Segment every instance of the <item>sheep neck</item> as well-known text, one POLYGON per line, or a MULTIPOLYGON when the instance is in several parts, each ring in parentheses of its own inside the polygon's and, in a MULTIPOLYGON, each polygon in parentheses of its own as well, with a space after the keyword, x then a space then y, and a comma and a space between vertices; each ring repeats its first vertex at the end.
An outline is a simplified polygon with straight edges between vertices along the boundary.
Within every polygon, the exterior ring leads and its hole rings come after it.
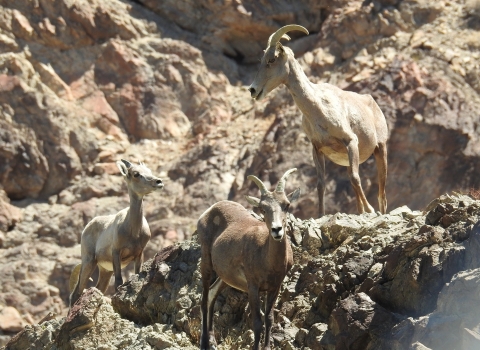
POLYGON ((288 239, 286 233, 281 241, 277 241, 273 239, 273 237, 269 234, 267 249, 267 254, 268 268, 271 272, 273 270, 276 271, 284 271, 288 263, 287 250, 288 249, 287 245, 289 244, 288 239))
POLYGON ((309 80, 299 63, 293 57, 289 57, 288 62, 288 74, 285 83, 295 102, 298 107, 302 112, 304 116, 308 117, 310 115, 309 111, 315 108, 315 104, 318 103, 318 91, 314 92, 313 84, 309 80))
POLYGON ((143 196, 141 196, 129 189, 130 204, 128 212, 126 218, 126 225, 130 234, 134 237, 139 236, 143 223, 143 196))

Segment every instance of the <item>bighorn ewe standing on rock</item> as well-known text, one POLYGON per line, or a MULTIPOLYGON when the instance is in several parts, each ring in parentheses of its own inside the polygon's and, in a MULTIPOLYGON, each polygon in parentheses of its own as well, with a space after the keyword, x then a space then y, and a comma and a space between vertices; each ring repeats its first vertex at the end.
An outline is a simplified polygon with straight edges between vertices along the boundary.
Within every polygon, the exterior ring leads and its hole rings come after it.
POLYGON ((202 214, 197 225, 197 231, 201 247, 201 268, 203 288, 201 305, 202 313, 202 322, 201 349, 210 349, 210 344, 216 345, 213 327, 213 313, 215 301, 219 293, 228 285, 248 293, 254 333, 254 350, 259 349, 260 336, 262 328, 260 309, 260 292, 267 292, 265 308, 265 349, 270 349, 270 332, 273 321, 273 307, 283 280, 293 263, 293 257, 290 243, 285 234, 285 221, 290 202, 298 198, 300 190, 296 190, 287 196, 284 191, 286 178, 297 169, 290 169, 282 176, 273 192, 268 191, 262 181, 253 175, 247 177, 256 183, 261 191, 261 198, 246 196, 247 202, 263 210, 265 222, 257 220, 240 204, 229 201, 222 201, 215 204, 202 214), (217 278, 212 285, 211 280, 216 273, 217 278))
POLYGON ((151 236, 148 224, 143 214, 143 197, 148 194, 164 187, 162 180, 152 175, 152 171, 141 162, 137 166, 123 159, 116 163, 127 184, 130 201, 130 207, 122 210, 115 215, 101 216, 96 217, 88 223, 82 233, 81 242, 81 254, 82 262, 75 267, 70 278, 70 307, 76 302, 86 286, 87 282, 97 265, 99 269, 99 276, 97 284, 97 288, 104 293, 108 286, 111 276, 115 273, 115 289, 123 283, 121 270, 133 260, 135 265, 135 273, 139 273, 143 258, 143 250, 151 236))
POLYGON ((327 83, 315 84, 311 83, 294 57, 292 50, 278 42, 281 38, 290 39, 285 33, 292 30, 298 30, 308 34, 307 30, 303 27, 298 25, 288 25, 281 28, 270 36, 261 64, 254 81, 249 88, 252 97, 258 100, 263 98, 272 90, 281 84, 285 84, 303 115, 302 126, 313 147, 312 153, 318 176, 317 185, 319 204, 319 216, 324 215, 325 170, 325 156, 336 164, 347 166, 350 179, 356 194, 358 213, 375 211, 368 202, 362 189, 359 174, 359 164, 366 161, 373 152, 377 164, 379 187, 378 199, 380 211, 385 214, 387 206, 385 187, 387 172, 387 150, 386 145, 388 133, 385 117, 379 107, 370 95, 363 95, 343 90, 327 83))

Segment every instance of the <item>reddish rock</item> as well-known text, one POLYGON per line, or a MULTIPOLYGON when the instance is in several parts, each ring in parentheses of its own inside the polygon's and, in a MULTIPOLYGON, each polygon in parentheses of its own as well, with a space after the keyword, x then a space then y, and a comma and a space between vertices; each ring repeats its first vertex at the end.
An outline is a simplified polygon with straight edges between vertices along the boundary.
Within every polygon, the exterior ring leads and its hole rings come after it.
POLYGON ((99 163, 95 164, 94 169, 95 174, 99 175, 106 174, 111 175, 118 174, 118 168, 116 164, 117 163, 112 162, 110 163, 99 163))
MULTIPOLYGON (((22 212, 20 208, 14 206, 9 203, 10 202, 4 191, 0 190, 0 231, 6 232, 14 227, 17 223, 21 221, 22 217, 22 212)), ((1 242, 0 245, 1 248, 1 242)))
POLYGON ((20 85, 20 79, 16 76, 12 76, 4 74, 0 74, 0 91, 10 91, 14 89, 15 87, 20 85))
POLYGON ((13 10, 12 21, 12 30, 13 28, 15 34, 21 38, 26 39, 30 39, 33 34, 34 34, 34 30, 30 24, 29 20, 19 11, 17 10, 13 10))
POLYGON ((47 180, 49 173, 49 167, 41 145, 35 134, 32 130, 18 128, 16 124, 0 119, 0 179, 3 189, 10 198, 15 199, 20 199, 28 197, 36 198, 40 193, 47 180))
POLYGON ((14 307, 6 306, 0 312, 0 329, 4 332, 18 332, 22 330, 26 324, 22 318, 20 314, 14 307))
POLYGON ((173 242, 176 242, 178 240, 178 236, 176 231, 174 230, 168 230, 165 234, 165 239, 169 240, 173 242))
MULTIPOLYGON (((452 1, 442 7, 439 2, 383 0, 375 1, 297 1, 294 6, 286 0, 216 2, 140 1, 43 1, 17 0, 1 2, 0 75, 0 183, 9 200, 0 201, 0 256, 1 281, 0 302, 16 308, 23 316, 31 309, 34 323, 53 310, 61 315, 68 300, 68 278, 72 267, 80 261, 79 238, 85 223, 96 215, 111 214, 126 206, 128 197, 112 164, 120 158, 141 160, 155 165, 165 179, 165 192, 153 194, 145 209, 154 236, 145 252, 149 257, 173 241, 162 236, 172 229, 171 240, 189 238, 201 213, 218 200, 231 199, 246 205, 243 194, 258 195, 246 176, 257 174, 267 185, 275 183, 287 168, 299 168, 289 182, 290 190, 301 186, 302 198, 291 210, 297 217, 310 218, 317 212, 316 175, 309 143, 301 128, 301 114, 285 87, 273 90, 263 101, 253 101, 245 87, 251 83, 270 33, 286 23, 303 24, 312 35, 292 32, 288 43, 311 82, 328 82, 346 89, 372 94, 386 115, 390 130, 387 194, 390 209, 406 204, 413 209, 423 209, 430 200, 450 190, 463 191, 480 187, 479 96, 480 91, 477 17, 469 2, 452 1)), ((411 227, 424 227, 415 239, 401 240, 405 232, 381 241, 374 237, 352 248, 330 251, 335 243, 362 235, 369 225, 388 225, 386 218, 374 218, 348 230, 340 227, 330 243, 323 232, 311 228, 294 236, 295 243, 322 258, 325 250, 334 255, 338 269, 327 260, 311 263, 297 286, 287 282, 280 298, 290 300, 296 288, 310 290, 316 298, 288 306, 288 316, 303 322, 297 338, 332 346, 333 333, 324 329, 331 311, 357 287, 383 307, 410 313, 431 311, 435 306, 434 296, 462 261, 477 261, 469 236, 474 217, 461 205, 448 213, 430 207, 424 222, 413 222, 411 227), (297 307, 303 302, 320 311, 311 312, 297 307), (392 294, 406 285, 414 292, 392 294), (377 254, 373 262, 368 256, 370 251, 377 254), (366 273, 370 263, 377 268, 366 273)), ((346 168, 327 162, 326 213, 356 212, 354 196, 346 168)), ((377 175, 373 157, 361 165, 361 178, 370 203, 377 208, 377 175)), ((295 348, 294 325, 275 334, 279 348, 295 348)), ((175 317, 176 326, 195 335, 199 318, 186 322, 186 308, 175 317)), ((232 292, 226 296, 241 316, 247 301, 232 292)), ((226 305, 220 324, 233 326, 238 321, 226 305)), ((185 265, 179 264, 172 281, 184 274, 185 265)), ((192 307, 191 314, 199 316, 199 308, 192 307)), ((463 328, 476 332, 473 323, 463 328)), ((189 306, 184 298, 178 305, 189 306)), ((249 347, 247 340, 239 348, 249 347)))

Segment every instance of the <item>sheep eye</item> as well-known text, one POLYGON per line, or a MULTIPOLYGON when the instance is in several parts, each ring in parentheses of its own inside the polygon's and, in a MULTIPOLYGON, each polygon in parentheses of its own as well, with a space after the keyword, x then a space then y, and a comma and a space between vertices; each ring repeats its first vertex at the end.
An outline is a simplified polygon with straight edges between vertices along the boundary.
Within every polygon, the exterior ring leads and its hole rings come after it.
POLYGON ((275 61, 274 57, 273 59, 268 60, 268 64, 271 64, 275 62, 275 61))
POLYGON ((136 177, 138 177, 140 174, 138 172, 134 172, 133 176, 136 177))

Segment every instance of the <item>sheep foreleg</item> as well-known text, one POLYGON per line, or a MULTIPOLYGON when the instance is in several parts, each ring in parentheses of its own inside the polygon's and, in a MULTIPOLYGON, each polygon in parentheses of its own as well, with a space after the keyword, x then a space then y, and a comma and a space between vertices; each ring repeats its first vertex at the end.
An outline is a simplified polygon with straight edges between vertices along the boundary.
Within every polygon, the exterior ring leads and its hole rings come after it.
POLYGON ((261 333, 263 324, 262 322, 260 310, 260 299, 259 290, 258 286, 249 286, 248 291, 249 302, 252 321, 252 326, 254 333, 254 344, 252 348, 254 350, 259 350, 259 346, 261 333))
POLYGON ((275 301, 276 301, 279 291, 279 287, 277 290, 273 292, 267 293, 267 296, 265 308, 265 349, 270 349, 270 338, 271 328, 273 324, 274 320, 274 313, 273 313, 275 301))
POLYGON ((120 250, 114 249, 112 253, 113 261, 113 271, 115 278, 115 290, 117 290, 119 286, 123 284, 123 280, 121 272, 121 267, 120 250))

